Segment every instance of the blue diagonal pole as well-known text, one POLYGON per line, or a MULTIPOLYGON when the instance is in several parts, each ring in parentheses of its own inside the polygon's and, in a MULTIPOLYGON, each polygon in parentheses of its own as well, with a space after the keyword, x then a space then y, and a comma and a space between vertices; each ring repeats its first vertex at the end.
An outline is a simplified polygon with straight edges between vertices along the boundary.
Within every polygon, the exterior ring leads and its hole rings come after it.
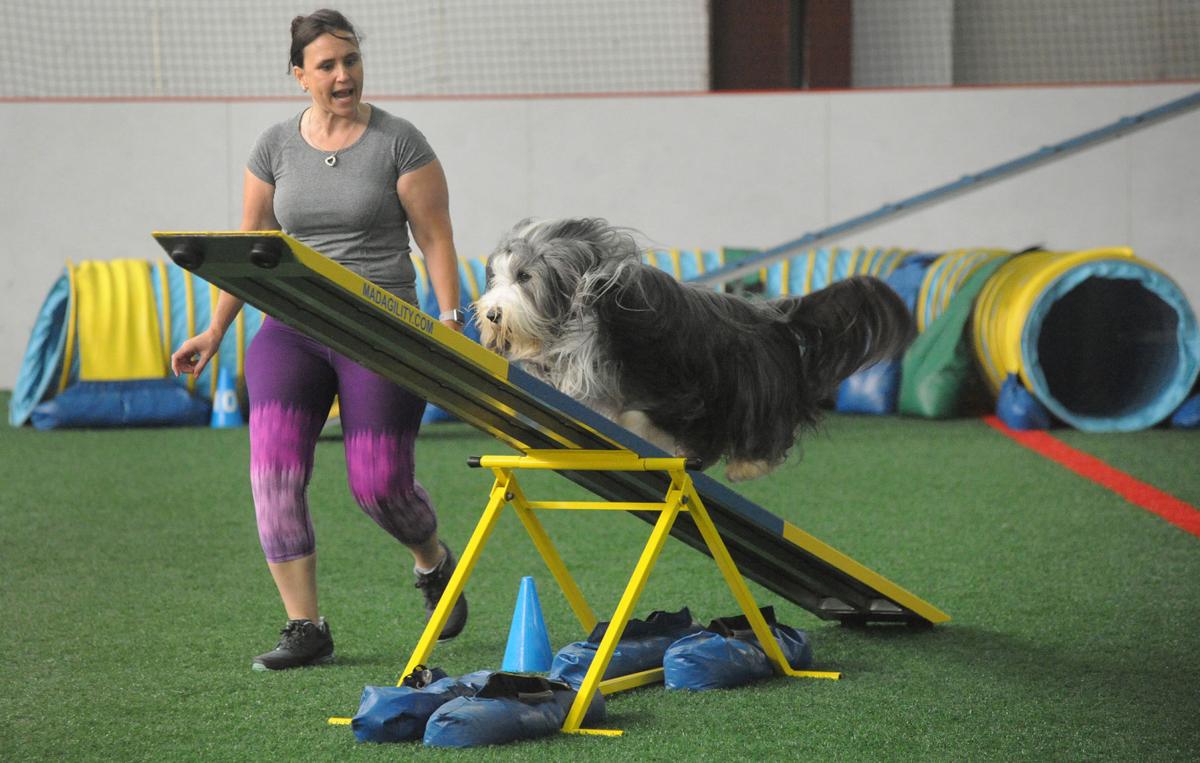
POLYGON ((863 230, 900 216, 962 194, 1166 120, 1200 108, 1200 91, 1132 116, 1125 116, 1115 122, 1055 144, 1044 146, 1035 151, 893 203, 886 204, 874 211, 813 231, 735 263, 710 271, 692 280, 695 284, 706 285, 721 284, 751 273, 797 253, 844 237, 849 233, 863 230))

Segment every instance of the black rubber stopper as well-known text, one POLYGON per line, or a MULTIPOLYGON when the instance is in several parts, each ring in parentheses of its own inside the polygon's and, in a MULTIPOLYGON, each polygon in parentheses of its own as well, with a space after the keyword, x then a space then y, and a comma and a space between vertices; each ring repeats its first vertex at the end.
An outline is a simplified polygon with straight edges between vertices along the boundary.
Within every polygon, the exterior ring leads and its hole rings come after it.
POLYGON ((190 271, 200 267, 204 261, 203 249, 197 241, 190 239, 180 241, 173 246, 170 253, 172 260, 179 266, 190 271))
POLYGON ((263 239, 253 244, 249 254, 249 258, 252 263, 257 266, 264 269, 271 269, 277 266, 281 258, 279 247, 279 243, 273 239, 263 239))
POLYGON ((470 456, 467 461, 468 467, 473 468, 480 468, 481 464, 481 456, 470 456))

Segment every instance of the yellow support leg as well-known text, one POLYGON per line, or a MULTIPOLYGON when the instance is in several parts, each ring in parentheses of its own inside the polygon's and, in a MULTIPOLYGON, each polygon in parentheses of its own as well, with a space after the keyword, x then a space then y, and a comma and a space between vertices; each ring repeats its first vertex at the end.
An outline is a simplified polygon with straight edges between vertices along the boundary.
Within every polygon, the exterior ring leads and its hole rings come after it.
POLYGON ((562 731, 569 733, 613 733, 580 729, 582 721, 612 657, 621 636, 673 525, 682 507, 683 494, 677 483, 673 483, 664 508, 641 555, 623 595, 599 645, 597 651, 562 727, 562 731))
POLYGON ((491 491, 489 501, 454 571, 440 600, 428 622, 419 641, 401 675, 397 685, 419 665, 426 664, 453 608, 463 590, 488 538, 492 533, 506 503, 513 480, 511 472, 506 471, 498 475, 491 491))
POLYGON ((531 510, 528 502, 514 478, 510 482, 509 492, 514 510, 562 591, 584 630, 588 632, 594 629, 598 621, 596 615, 588 604, 581 590, 567 570, 566 566, 549 537, 540 521, 531 510))
POLYGON ((794 677, 822 678, 836 680, 842 675, 837 672, 796 670, 788 664, 778 643, 770 631, 748 587, 736 566, 699 496, 688 477, 686 487, 690 513, 737 602, 745 615, 761 646, 781 674, 794 677))
POLYGON ((606 695, 620 692, 643 686, 664 683, 664 670, 662 666, 635 673, 603 680, 600 684, 600 690, 602 694, 606 695))

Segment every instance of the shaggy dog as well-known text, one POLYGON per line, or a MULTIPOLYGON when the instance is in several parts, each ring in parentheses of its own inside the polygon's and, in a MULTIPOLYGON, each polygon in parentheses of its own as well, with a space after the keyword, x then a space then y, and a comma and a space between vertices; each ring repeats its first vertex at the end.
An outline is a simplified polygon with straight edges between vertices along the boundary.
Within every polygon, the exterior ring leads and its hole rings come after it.
POLYGON ((503 239, 488 261, 488 289, 474 305, 484 345, 521 364, 522 368, 670 453, 700 458, 706 467, 725 457, 730 480, 761 477, 783 462, 801 432, 816 425, 822 408, 844 378, 859 369, 902 352, 914 334, 913 321, 900 297, 881 281, 867 276, 846 279, 807 296, 755 301, 682 283, 642 261, 642 249, 630 232, 597 219, 563 219, 539 222, 522 221, 503 239))

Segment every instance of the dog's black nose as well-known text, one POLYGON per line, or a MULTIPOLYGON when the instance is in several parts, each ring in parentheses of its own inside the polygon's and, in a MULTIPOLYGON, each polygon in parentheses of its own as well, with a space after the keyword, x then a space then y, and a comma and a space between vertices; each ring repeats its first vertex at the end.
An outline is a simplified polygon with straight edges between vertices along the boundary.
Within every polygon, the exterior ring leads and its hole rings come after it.
POLYGON ((501 310, 497 307, 488 310, 486 314, 486 318, 493 323, 499 323, 501 319, 501 310))

